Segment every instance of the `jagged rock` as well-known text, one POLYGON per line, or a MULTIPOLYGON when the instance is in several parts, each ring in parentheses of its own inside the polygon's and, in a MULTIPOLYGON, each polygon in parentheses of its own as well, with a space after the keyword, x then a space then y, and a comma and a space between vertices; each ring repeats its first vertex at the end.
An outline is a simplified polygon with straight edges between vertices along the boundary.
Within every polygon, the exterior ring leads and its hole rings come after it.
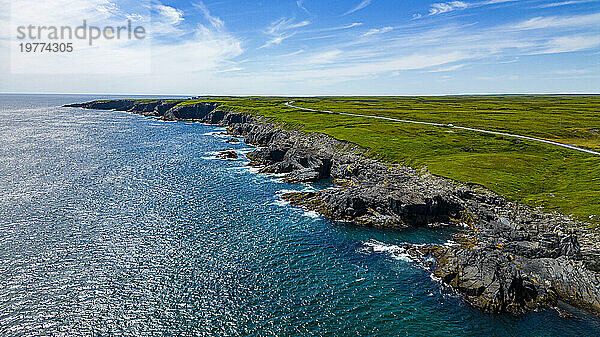
POLYGON ((156 105, 152 113, 147 115, 151 116, 162 117, 167 111, 176 106, 179 102, 180 101, 167 101, 165 102, 161 102, 160 104, 156 105))
MULTIPOLYGON (((247 157, 256 165, 272 165, 276 163, 282 162, 288 149, 284 147, 280 147, 278 148, 261 148, 254 151, 248 154, 247 157)), ((286 173, 290 171, 285 172, 273 172, 276 173, 286 173)))
POLYGON ((232 150, 228 150, 226 151, 221 151, 218 155, 217 153, 216 158, 221 159, 233 160, 238 158, 238 154, 234 151, 232 150))
POLYGON ((123 100, 101 100, 84 103, 81 103, 65 105, 65 107, 79 107, 88 109, 109 110, 126 111, 132 108, 136 104, 136 100, 125 99, 123 100))
POLYGON ((285 181, 291 183, 315 182, 320 181, 322 178, 321 173, 311 168, 302 168, 304 169, 299 169, 291 172, 286 176, 285 181))
POLYGON ((204 120, 208 115, 211 122, 214 118, 214 114, 209 116, 209 113, 212 113, 219 105, 215 103, 195 103, 193 104, 177 105, 170 109, 166 111, 163 117, 166 120, 204 120))
POLYGON ((585 258, 585 264, 588 269, 596 272, 600 272, 600 254, 594 254, 586 257, 585 258))
POLYGON ((155 108, 163 102, 160 101, 139 101, 134 103, 134 105, 127 111, 138 113, 147 116, 153 115, 154 113, 155 108))
POLYGON ((449 285, 465 296, 467 301, 487 312, 494 313, 505 313, 519 314, 546 305, 554 305, 558 297, 555 291, 537 286, 537 280, 528 277, 512 256, 493 247, 457 250, 446 248, 440 248, 432 250, 433 254, 440 263, 440 267, 436 271, 436 275, 441 278, 444 283, 449 285))
POLYGON ((580 247, 578 241, 577 236, 573 235, 568 235, 570 236, 565 236, 561 238, 559 246, 560 256, 562 255, 567 256, 579 257, 580 253, 580 247))
POLYGON ((575 319, 579 319, 581 318, 576 315, 563 308, 559 307, 552 307, 558 314, 560 318, 571 320, 575 319))

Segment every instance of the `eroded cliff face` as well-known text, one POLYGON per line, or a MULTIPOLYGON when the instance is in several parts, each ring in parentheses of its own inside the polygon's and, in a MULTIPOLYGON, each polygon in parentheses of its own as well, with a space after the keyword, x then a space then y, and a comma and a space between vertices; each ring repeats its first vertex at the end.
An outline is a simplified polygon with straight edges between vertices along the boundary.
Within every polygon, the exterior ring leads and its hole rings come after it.
POLYGON ((487 312, 516 314, 546 306, 554 306, 563 301, 600 313, 600 235, 583 224, 560 214, 548 214, 536 209, 512 203, 489 191, 432 175, 426 172, 399 165, 388 165, 366 157, 365 150, 325 135, 283 130, 256 116, 219 109, 218 104, 208 102, 185 105, 172 101, 137 102, 129 100, 91 102, 72 106, 96 109, 111 109, 135 112, 168 120, 192 120, 228 126, 229 133, 245 137, 245 141, 260 147, 248 155, 252 165, 259 166, 264 173, 284 173, 288 182, 314 182, 330 178, 336 188, 315 192, 300 192, 283 195, 293 204, 316 211, 331 219, 353 222, 360 225, 405 228, 413 226, 459 226, 464 229, 455 237, 456 244, 449 246, 407 246, 402 249, 424 262, 434 256, 436 263, 426 263, 443 282, 462 294, 469 303, 487 312))
POLYGON ((175 106, 182 101, 176 100, 145 100, 124 99, 120 100, 101 100, 83 103, 80 103, 65 105, 65 107, 77 107, 89 109, 105 110, 126 111, 137 113, 145 116, 162 117, 169 110, 175 107, 175 106))

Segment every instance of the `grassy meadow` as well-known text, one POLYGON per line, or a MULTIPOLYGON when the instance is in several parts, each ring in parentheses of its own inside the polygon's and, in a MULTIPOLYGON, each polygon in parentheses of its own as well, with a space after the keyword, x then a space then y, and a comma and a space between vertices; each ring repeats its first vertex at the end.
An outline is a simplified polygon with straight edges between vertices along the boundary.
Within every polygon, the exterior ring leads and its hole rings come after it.
MULTIPOLYGON (((295 100, 294 105, 308 108, 449 124, 506 132, 557 141, 600 151, 600 96, 446 96, 442 97, 330 97, 308 98, 252 97, 241 98, 229 97, 208 97, 200 100, 223 103, 223 108, 265 116, 286 128, 323 133, 368 149, 373 157, 389 163, 399 163, 418 168, 425 167, 434 174, 460 181, 484 186, 517 202, 574 215, 597 226, 600 222, 600 156, 585 153, 536 142, 441 127, 403 123, 359 117, 336 115, 305 111, 283 106, 286 101, 295 100)), ((189 104, 199 100, 188 100, 180 104, 189 104)))

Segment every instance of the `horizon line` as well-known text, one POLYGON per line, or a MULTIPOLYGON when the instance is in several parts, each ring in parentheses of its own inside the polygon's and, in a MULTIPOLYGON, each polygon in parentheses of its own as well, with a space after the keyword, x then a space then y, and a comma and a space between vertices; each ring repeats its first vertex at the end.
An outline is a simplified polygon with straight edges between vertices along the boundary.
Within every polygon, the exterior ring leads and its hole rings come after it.
POLYGON ((366 95, 360 94, 339 94, 299 95, 284 95, 262 94, 244 94, 240 95, 230 94, 182 94, 160 93, 150 93, 146 94, 134 93, 72 93, 50 92, 0 92, 0 95, 76 95, 99 96, 103 95, 112 96, 163 96, 192 97, 283 97, 346 97, 432 97, 455 96, 525 96, 529 95, 544 96, 565 96, 569 95, 574 96, 595 96, 600 95, 600 92, 539 92, 531 93, 527 92, 515 93, 495 93, 491 92, 485 93, 471 93, 417 94, 379 94, 381 95, 373 94, 366 95))

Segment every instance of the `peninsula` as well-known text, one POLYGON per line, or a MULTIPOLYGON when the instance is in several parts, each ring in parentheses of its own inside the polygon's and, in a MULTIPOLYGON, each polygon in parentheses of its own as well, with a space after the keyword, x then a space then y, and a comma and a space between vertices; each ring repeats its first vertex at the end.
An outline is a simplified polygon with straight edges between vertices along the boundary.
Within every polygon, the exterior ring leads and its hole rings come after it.
POLYGON ((600 220, 600 110, 600 96, 446 96, 442 97, 323 97, 319 98, 227 97, 199 97, 191 99, 103 100, 67 105, 81 108, 126 111, 160 119, 194 121, 227 126, 230 134, 244 137, 247 143, 259 146, 247 156, 261 172, 285 174, 285 180, 294 183, 315 182, 330 178, 335 188, 314 192, 297 192, 284 195, 292 204, 316 211, 328 218, 368 226, 398 228, 452 226, 460 229, 449 245, 407 245, 401 248, 431 270, 442 282, 461 294, 467 302, 487 312, 518 314, 546 307, 561 307, 567 303, 600 314, 600 232, 597 227, 600 220))

